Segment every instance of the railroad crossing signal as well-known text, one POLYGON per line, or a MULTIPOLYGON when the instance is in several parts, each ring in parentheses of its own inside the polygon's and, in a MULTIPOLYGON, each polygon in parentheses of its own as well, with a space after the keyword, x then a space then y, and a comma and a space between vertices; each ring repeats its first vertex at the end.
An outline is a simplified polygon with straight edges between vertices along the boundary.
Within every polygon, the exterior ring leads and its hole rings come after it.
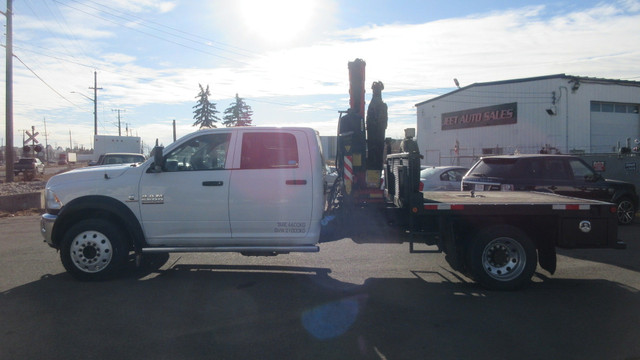
POLYGON ((28 138, 24 141, 23 145, 27 145, 31 140, 33 144, 36 144, 40 142, 36 139, 37 134, 38 136, 39 134, 39 132, 35 132, 35 130, 31 130, 33 131, 33 136, 29 131, 25 131, 25 132, 28 136, 28 138))

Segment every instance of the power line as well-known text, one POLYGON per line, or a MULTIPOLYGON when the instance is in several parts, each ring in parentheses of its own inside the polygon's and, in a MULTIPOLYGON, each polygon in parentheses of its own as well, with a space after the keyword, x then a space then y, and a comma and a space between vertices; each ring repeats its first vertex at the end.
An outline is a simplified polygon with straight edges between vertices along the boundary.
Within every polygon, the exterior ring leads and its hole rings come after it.
POLYGON ((32 69, 27 65, 14 53, 13 56, 14 57, 32 73, 37 78, 51 90, 60 97, 74 106, 80 109, 83 109, 68 99, 63 95, 56 90, 50 85, 42 78, 32 69))

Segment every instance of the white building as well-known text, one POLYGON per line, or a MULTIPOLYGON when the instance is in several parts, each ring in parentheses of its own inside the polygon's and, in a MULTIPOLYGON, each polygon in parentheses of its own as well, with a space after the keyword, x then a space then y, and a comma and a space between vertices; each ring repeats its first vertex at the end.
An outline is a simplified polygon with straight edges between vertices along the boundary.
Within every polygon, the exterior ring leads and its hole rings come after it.
POLYGON ((634 146, 633 141, 640 137, 640 82, 582 77, 560 74, 547 76, 473 84, 444 95, 417 104, 417 139, 421 152, 425 156, 422 164, 437 165, 453 164, 470 165, 476 157, 490 154, 537 153, 544 149, 550 153, 600 153, 617 151, 621 147, 634 146))

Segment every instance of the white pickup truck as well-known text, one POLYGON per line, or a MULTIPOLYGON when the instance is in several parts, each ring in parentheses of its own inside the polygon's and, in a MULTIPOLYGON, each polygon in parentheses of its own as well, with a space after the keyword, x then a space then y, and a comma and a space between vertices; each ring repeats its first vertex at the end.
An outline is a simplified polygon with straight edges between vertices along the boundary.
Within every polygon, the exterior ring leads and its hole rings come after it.
MULTIPOLYGON (((270 255, 294 252, 317 252, 321 233, 335 223, 356 232, 338 231, 338 237, 362 234, 361 220, 370 218, 357 208, 331 206, 341 197, 340 192, 328 202, 324 173, 326 168, 317 132, 308 128, 271 128, 243 127, 203 130, 185 136, 164 149, 157 147, 152 158, 141 164, 78 169, 52 177, 46 185, 46 212, 41 219, 41 231, 46 243, 59 250, 64 267, 76 278, 90 280, 112 276, 124 264, 131 251, 138 255, 157 252, 239 252, 246 255, 270 255), (325 227, 329 218, 337 218, 325 227)), ((447 259, 454 269, 471 273, 476 280, 489 288, 510 289, 521 287, 532 278, 539 256, 540 265, 553 274, 556 265, 555 247, 624 247, 617 240, 617 224, 613 204, 545 194, 499 192, 475 196, 460 192, 426 194, 418 190, 419 155, 397 154, 388 158, 385 170, 387 175, 385 199, 375 212, 388 212, 388 216, 372 220, 379 229, 398 228, 397 234, 411 234, 405 242, 435 245, 447 255, 447 259)), ((383 198, 371 192, 371 204, 383 198)), ((340 177, 333 188, 339 188, 343 182, 340 177)))
POLYGON ((317 252, 324 206, 323 158, 316 131, 306 128, 231 128, 198 131, 182 138, 167 147, 162 155, 156 153, 156 159, 163 158, 157 166, 153 158, 142 164, 78 169, 52 177, 46 187, 46 213, 42 218, 42 232, 48 244, 61 250, 62 263, 70 273, 81 279, 101 278, 117 269, 131 249, 140 252, 169 251, 235 251, 249 253, 317 252))

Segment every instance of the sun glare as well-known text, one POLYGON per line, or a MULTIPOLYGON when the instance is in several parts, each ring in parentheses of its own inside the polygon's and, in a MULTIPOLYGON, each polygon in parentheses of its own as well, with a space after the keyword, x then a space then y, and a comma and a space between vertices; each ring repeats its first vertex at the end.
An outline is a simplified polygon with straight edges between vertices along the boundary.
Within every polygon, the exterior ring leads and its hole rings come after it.
POLYGON ((294 40, 305 32, 309 28, 312 17, 316 7, 316 0, 272 0, 268 1, 260 0, 238 0, 239 10, 245 27, 252 35, 260 37, 261 40, 275 44, 285 44, 294 40))

